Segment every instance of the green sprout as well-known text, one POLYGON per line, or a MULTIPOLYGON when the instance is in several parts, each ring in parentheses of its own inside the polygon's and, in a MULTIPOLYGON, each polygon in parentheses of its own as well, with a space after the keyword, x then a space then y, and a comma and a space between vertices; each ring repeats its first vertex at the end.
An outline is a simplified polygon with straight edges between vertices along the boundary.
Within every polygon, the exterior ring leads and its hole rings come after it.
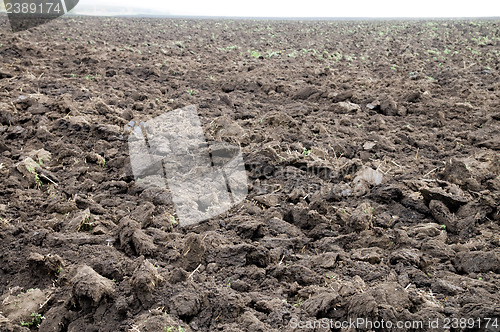
POLYGON ((45 319, 41 314, 33 312, 30 316, 32 317, 32 318, 31 322, 29 322, 21 321, 20 324, 22 326, 34 326, 38 327, 42 322, 43 319, 45 319))
POLYGON ((35 183, 36 188, 39 189, 41 188, 43 184, 41 180, 34 167, 32 166, 26 166, 26 168, 28 171, 30 173, 34 175, 35 183))
POLYGON ((253 51, 249 51, 251 56, 255 58, 257 58, 261 57, 261 53, 260 52, 256 50, 251 50, 253 51))
POLYGON ((303 300, 300 298, 296 301, 298 302, 294 304, 295 307, 299 307, 303 304, 303 300))
POLYGON ((86 215, 83 222, 80 226, 78 230, 79 231, 92 231, 93 227, 92 218, 91 219, 91 214, 89 213, 90 214, 86 215))
POLYGON ((184 332, 185 330, 180 326, 179 325, 177 329, 176 330, 174 326, 171 326, 167 327, 163 327, 163 331, 170 332, 184 332))
POLYGON ((97 164, 103 168, 105 167, 106 163, 106 159, 103 157, 98 155, 97 158, 97 164))
POLYGON ((304 147, 303 148, 302 154, 305 156, 307 156, 311 154, 311 150, 304 147))
POLYGON ((40 189, 41 188, 43 184, 38 174, 35 174, 35 185, 37 189, 40 189))
POLYGON ((188 89, 187 91, 190 96, 192 96, 196 94, 195 90, 191 89, 188 89))
POLYGON ((170 220, 172 225, 174 226, 178 225, 178 223, 174 216, 170 215, 170 220))

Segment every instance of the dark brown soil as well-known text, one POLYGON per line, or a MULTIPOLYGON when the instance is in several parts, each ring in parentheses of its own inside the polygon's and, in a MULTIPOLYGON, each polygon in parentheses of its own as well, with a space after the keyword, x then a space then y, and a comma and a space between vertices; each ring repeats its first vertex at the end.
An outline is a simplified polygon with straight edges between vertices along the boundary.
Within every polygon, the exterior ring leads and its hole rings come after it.
MULTIPOLYGON (((498 21, 374 22, 296 22, 86 18, 63 18, 26 32, 10 34, 4 16, 0 36, 0 316, 0 331, 213 331, 293 331, 295 322, 327 318, 337 321, 361 318, 374 321, 439 321, 441 332, 447 319, 473 319, 474 325, 458 325, 450 331, 499 331, 498 326, 485 326, 487 318, 500 320, 500 25, 498 21), (171 223, 175 212, 169 191, 145 189, 133 180, 128 154, 126 126, 130 120, 148 120, 167 111, 193 104, 198 108, 208 139, 242 145, 250 185, 248 199, 227 213, 200 224, 183 228, 171 223)), ((405 328, 400 331, 430 330, 425 328, 405 328)), ((341 330, 317 327, 316 331, 341 330)))

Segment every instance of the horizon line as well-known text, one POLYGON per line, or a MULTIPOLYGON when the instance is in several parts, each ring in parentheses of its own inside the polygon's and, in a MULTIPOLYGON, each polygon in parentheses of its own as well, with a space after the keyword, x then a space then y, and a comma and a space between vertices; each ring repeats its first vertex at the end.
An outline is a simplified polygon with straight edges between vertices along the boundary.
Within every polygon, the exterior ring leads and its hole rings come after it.
POLYGON ((75 16, 92 17, 99 17, 140 18, 169 18, 192 19, 237 19, 276 20, 409 20, 468 20, 472 19, 489 20, 500 20, 500 16, 438 16, 430 17, 402 16, 387 16, 371 17, 341 16, 337 17, 329 16, 308 16, 304 17, 298 16, 236 16, 228 16, 222 15, 218 16, 212 15, 199 15, 165 14, 146 14, 142 13, 136 14, 110 14, 110 15, 95 13, 68 13, 67 17, 75 16))

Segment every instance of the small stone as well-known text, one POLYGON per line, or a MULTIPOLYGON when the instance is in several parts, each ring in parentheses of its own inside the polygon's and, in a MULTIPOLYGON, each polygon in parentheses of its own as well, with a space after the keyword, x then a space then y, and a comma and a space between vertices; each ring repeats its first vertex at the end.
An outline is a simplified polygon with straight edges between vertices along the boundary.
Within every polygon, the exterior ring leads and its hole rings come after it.
POLYGON ((333 105, 336 110, 340 113, 346 113, 355 112, 361 110, 361 107, 357 104, 347 101, 342 101, 344 102, 339 102, 333 105))

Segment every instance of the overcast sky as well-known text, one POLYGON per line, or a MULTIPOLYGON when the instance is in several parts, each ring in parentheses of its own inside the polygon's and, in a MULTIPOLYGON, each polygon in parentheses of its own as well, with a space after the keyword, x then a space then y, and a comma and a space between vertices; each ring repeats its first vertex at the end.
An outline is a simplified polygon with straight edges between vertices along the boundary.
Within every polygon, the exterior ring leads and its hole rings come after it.
POLYGON ((354 0, 330 1, 310 0, 306 1, 260 0, 191 0, 187 1, 143 0, 139 1, 133 0, 80 0, 80 8, 87 8, 87 5, 93 5, 98 10, 103 7, 113 6, 121 8, 125 11, 136 10, 154 11, 159 14, 210 16, 278 17, 424 17, 483 17, 500 16, 500 0, 455 1, 425 0, 406 1, 402 0, 354 0))

